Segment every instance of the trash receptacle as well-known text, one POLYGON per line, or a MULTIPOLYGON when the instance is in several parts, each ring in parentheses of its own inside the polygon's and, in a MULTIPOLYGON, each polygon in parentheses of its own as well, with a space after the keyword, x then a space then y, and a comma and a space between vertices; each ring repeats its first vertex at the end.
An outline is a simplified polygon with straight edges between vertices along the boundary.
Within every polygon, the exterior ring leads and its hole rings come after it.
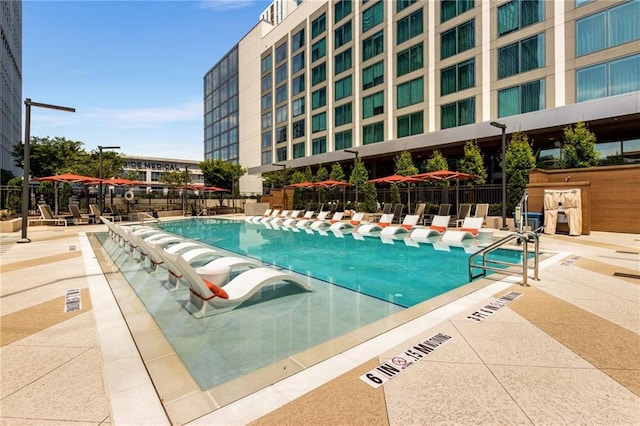
MULTIPOLYGON (((532 231, 537 229, 543 225, 543 214, 538 212, 526 212, 526 222, 524 225, 530 228, 532 231)), ((515 225, 518 230, 519 228, 519 223, 520 217, 517 216, 515 211, 514 213, 515 225)))

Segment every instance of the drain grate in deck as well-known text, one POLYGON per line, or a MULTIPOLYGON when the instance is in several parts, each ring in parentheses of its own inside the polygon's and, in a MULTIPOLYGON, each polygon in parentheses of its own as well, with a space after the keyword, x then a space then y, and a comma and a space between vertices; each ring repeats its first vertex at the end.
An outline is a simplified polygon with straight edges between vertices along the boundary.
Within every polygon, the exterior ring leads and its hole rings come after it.
POLYGON ((636 274, 632 274, 619 272, 616 272, 612 275, 614 276, 628 278, 636 279, 640 279, 640 275, 636 274))

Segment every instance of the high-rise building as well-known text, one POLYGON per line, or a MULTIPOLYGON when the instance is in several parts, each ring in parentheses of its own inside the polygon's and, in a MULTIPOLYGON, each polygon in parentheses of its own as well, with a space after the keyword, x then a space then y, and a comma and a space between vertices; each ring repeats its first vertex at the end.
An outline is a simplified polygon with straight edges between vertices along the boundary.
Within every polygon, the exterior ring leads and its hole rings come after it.
POLYGON ((583 120, 597 136, 603 161, 640 163, 640 0, 609 1, 577 0, 572 1, 376 0, 303 1, 278 22, 261 21, 205 76, 205 153, 228 150, 227 158, 236 160, 250 171, 241 181, 241 192, 259 192, 261 173, 277 170, 272 163, 278 162, 292 168, 351 161, 354 156, 343 149, 356 149, 374 175, 392 171, 394 157, 406 149, 412 152, 414 160, 426 159, 435 148, 443 151, 451 162, 461 157, 464 141, 476 140, 484 154, 491 180, 499 179, 500 130, 490 124, 493 120, 505 125, 507 134, 520 130, 526 132, 540 157, 552 159, 561 149, 563 128, 583 120))
POLYGON ((21 142, 22 138, 22 19, 22 1, 9 1, 1 0, 0 5, 0 35, 2 39, 1 53, 2 51, 1 70, 2 79, 1 86, 2 93, 1 102, 0 132, 1 152, 1 158, 0 167, 11 172, 16 176, 20 174, 20 169, 15 167, 12 155, 14 145, 21 142))

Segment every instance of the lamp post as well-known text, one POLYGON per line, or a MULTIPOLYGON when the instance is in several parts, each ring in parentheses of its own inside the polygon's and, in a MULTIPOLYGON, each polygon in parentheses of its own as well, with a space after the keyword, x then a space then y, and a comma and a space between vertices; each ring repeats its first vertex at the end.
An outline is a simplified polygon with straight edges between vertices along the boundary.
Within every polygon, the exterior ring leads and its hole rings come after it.
POLYGON ((183 214, 183 216, 187 216, 186 205, 186 195, 187 187, 189 184, 189 175, 188 166, 189 165, 185 164, 185 170, 184 185, 184 189, 182 193, 183 214))
POLYGON ((61 106, 49 104, 34 102, 29 98, 26 98, 24 102, 25 106, 25 120, 24 143, 23 172, 23 176, 21 200, 21 211, 22 215, 21 234, 21 238, 16 242, 21 243, 28 243, 32 241, 27 236, 29 198, 29 179, 30 157, 30 127, 31 107, 37 107, 64 111, 69 112, 75 112, 75 108, 61 106))
MULTIPOLYGON (((353 150, 346 149, 343 151, 355 155, 354 164, 354 171, 357 166, 359 152, 355 150, 353 150)), ((355 203, 356 211, 358 211, 358 177, 356 173, 355 186, 355 203)))
POLYGON ((104 149, 120 149, 120 146, 98 146, 99 154, 99 180, 100 178, 99 185, 99 203, 98 201, 100 213, 102 214, 104 210, 104 201, 103 184, 102 180, 103 176, 103 158, 102 154, 104 149))
POLYGON ((507 200, 506 179, 505 165, 506 147, 506 125, 498 122, 493 121, 489 123, 492 126, 501 129, 502 134, 501 147, 502 158, 501 167, 502 191, 502 225, 501 229, 504 230, 509 229, 506 225, 506 204, 507 200))
POLYGON ((286 164, 273 163, 272 166, 282 167, 283 177, 283 209, 287 209, 286 198, 286 188, 287 181, 286 168, 286 164))

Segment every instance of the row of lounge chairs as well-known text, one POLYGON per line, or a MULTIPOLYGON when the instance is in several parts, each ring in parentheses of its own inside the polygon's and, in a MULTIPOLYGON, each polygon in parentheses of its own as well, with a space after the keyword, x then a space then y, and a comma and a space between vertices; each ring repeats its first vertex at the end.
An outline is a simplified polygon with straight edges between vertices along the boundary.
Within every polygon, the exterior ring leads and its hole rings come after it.
POLYGON ((235 309, 267 286, 273 286, 281 284, 291 284, 305 291, 312 291, 308 283, 290 273, 261 265, 255 261, 235 256, 226 256, 219 251, 196 242, 189 241, 156 228, 141 226, 121 226, 102 216, 101 221, 108 227, 110 236, 128 253, 138 261, 144 264, 149 271, 158 273, 165 269, 168 277, 163 282, 172 293, 183 288, 189 288, 190 296, 186 309, 197 318, 218 314, 235 309))

